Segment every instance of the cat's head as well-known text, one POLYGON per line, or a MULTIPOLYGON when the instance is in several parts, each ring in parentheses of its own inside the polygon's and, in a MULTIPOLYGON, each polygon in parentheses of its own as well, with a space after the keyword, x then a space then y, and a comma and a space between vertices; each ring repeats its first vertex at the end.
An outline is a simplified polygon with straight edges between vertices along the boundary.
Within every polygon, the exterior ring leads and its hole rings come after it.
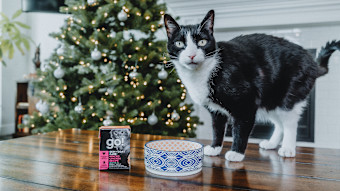
POLYGON ((214 15, 214 11, 210 10, 200 24, 180 26, 170 15, 166 14, 164 16, 164 22, 168 38, 168 42, 167 46, 171 59, 174 61, 175 65, 178 64, 188 69, 193 70, 198 68, 208 59, 212 57, 216 49, 216 43, 215 39, 213 35, 214 15))
POLYGON ((119 129, 114 129, 110 131, 110 134, 111 138, 115 139, 120 138, 126 138, 130 136, 130 132, 128 130, 124 129, 123 130, 119 129))

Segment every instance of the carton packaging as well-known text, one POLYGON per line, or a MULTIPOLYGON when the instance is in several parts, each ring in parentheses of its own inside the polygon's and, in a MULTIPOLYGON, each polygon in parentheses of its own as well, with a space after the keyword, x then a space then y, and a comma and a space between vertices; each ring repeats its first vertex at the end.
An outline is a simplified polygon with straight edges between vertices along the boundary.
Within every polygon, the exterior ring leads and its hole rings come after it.
POLYGON ((131 132, 130 126, 103 126, 99 128, 100 147, 99 145, 99 170, 104 170, 125 169, 130 169, 130 138, 131 132))

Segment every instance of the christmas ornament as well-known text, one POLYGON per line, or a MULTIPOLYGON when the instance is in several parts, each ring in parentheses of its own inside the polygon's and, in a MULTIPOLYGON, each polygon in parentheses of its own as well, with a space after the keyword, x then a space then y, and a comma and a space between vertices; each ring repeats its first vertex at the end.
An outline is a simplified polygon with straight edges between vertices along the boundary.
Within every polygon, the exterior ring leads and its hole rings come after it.
POLYGON ((49 110, 49 106, 45 101, 39 100, 36 105, 36 109, 42 114, 46 114, 49 110))
POLYGON ((78 114, 79 112, 79 114, 83 112, 83 109, 82 104, 80 101, 78 104, 74 109, 78 114))
POLYGON ((127 13, 124 12, 124 10, 121 10, 118 14, 117 16, 119 21, 126 21, 127 19, 127 13))
POLYGON ((108 88, 107 91, 110 95, 111 94, 114 92, 114 88, 108 88))
POLYGON ((150 125, 154 125, 157 124, 158 120, 158 119, 154 112, 153 111, 152 115, 149 116, 147 121, 150 125))
POLYGON ((109 35, 112 39, 113 38, 116 36, 116 32, 112 30, 111 30, 109 35))
POLYGON ((87 0, 88 5, 92 5, 96 3, 96 0, 87 0))
POLYGON ((104 127, 105 126, 109 126, 113 124, 113 122, 110 118, 110 116, 107 116, 105 120, 103 122, 104 127))
POLYGON ((59 47, 56 51, 57 55, 58 55, 60 56, 64 54, 65 50, 64 46, 63 45, 59 47))
POLYGON ((120 22, 121 27, 122 26, 125 26, 125 23, 124 22, 120 22))
POLYGON ((175 109, 171 115, 171 119, 175 121, 178 121, 180 119, 180 115, 178 114, 176 110, 175 109))
POLYGON ((97 46, 91 53, 91 58, 96 61, 101 59, 101 53, 97 48, 97 46))
POLYGON ((131 79, 136 78, 139 74, 137 71, 136 67, 133 71, 133 72, 130 73, 129 76, 131 79))
POLYGON ((64 71, 61 67, 60 64, 57 69, 53 72, 54 76, 58 79, 60 79, 64 76, 65 72, 64 71))
POLYGON ((158 78, 162 80, 166 79, 168 76, 167 70, 166 72, 164 68, 162 68, 162 69, 158 74, 158 78))

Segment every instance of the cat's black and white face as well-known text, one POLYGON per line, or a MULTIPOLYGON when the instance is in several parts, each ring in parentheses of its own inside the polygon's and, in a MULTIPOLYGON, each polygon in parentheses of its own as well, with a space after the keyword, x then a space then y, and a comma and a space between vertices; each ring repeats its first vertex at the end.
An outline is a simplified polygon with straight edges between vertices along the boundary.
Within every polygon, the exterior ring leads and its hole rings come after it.
POLYGON ((119 139, 123 138, 128 139, 129 135, 130 137, 130 132, 128 130, 124 129, 120 130, 121 129, 113 129, 115 130, 111 130, 110 134, 111 138, 115 139, 119 139))
POLYGON ((212 57, 216 49, 216 43, 213 34, 214 15, 214 11, 212 10, 207 13, 207 14, 201 23, 196 25, 192 25, 180 26, 170 15, 164 14, 164 21, 167 33, 168 39, 168 44, 167 46, 171 59, 175 61, 174 63, 182 66, 190 70, 194 70, 198 68, 204 64, 206 60, 212 57))

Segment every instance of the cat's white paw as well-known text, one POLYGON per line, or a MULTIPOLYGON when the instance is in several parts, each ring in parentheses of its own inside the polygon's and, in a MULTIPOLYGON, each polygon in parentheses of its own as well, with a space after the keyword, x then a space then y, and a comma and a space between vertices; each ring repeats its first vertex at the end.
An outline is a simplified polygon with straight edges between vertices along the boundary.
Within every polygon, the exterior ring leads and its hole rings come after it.
POLYGON ((268 140, 264 140, 259 143, 260 148, 267 149, 265 150, 272 149, 276 149, 278 145, 270 142, 268 140))
POLYGON ((295 157, 296 153, 295 148, 294 149, 282 147, 278 150, 278 154, 282 157, 295 157))
POLYGON ((234 151, 228 151, 225 155, 225 157, 228 161, 239 162, 243 160, 245 156, 244 154, 238 153, 234 151))
POLYGON ((209 145, 208 145, 204 147, 204 155, 212 156, 216 156, 220 154, 222 150, 222 146, 220 147, 212 147, 209 145))

